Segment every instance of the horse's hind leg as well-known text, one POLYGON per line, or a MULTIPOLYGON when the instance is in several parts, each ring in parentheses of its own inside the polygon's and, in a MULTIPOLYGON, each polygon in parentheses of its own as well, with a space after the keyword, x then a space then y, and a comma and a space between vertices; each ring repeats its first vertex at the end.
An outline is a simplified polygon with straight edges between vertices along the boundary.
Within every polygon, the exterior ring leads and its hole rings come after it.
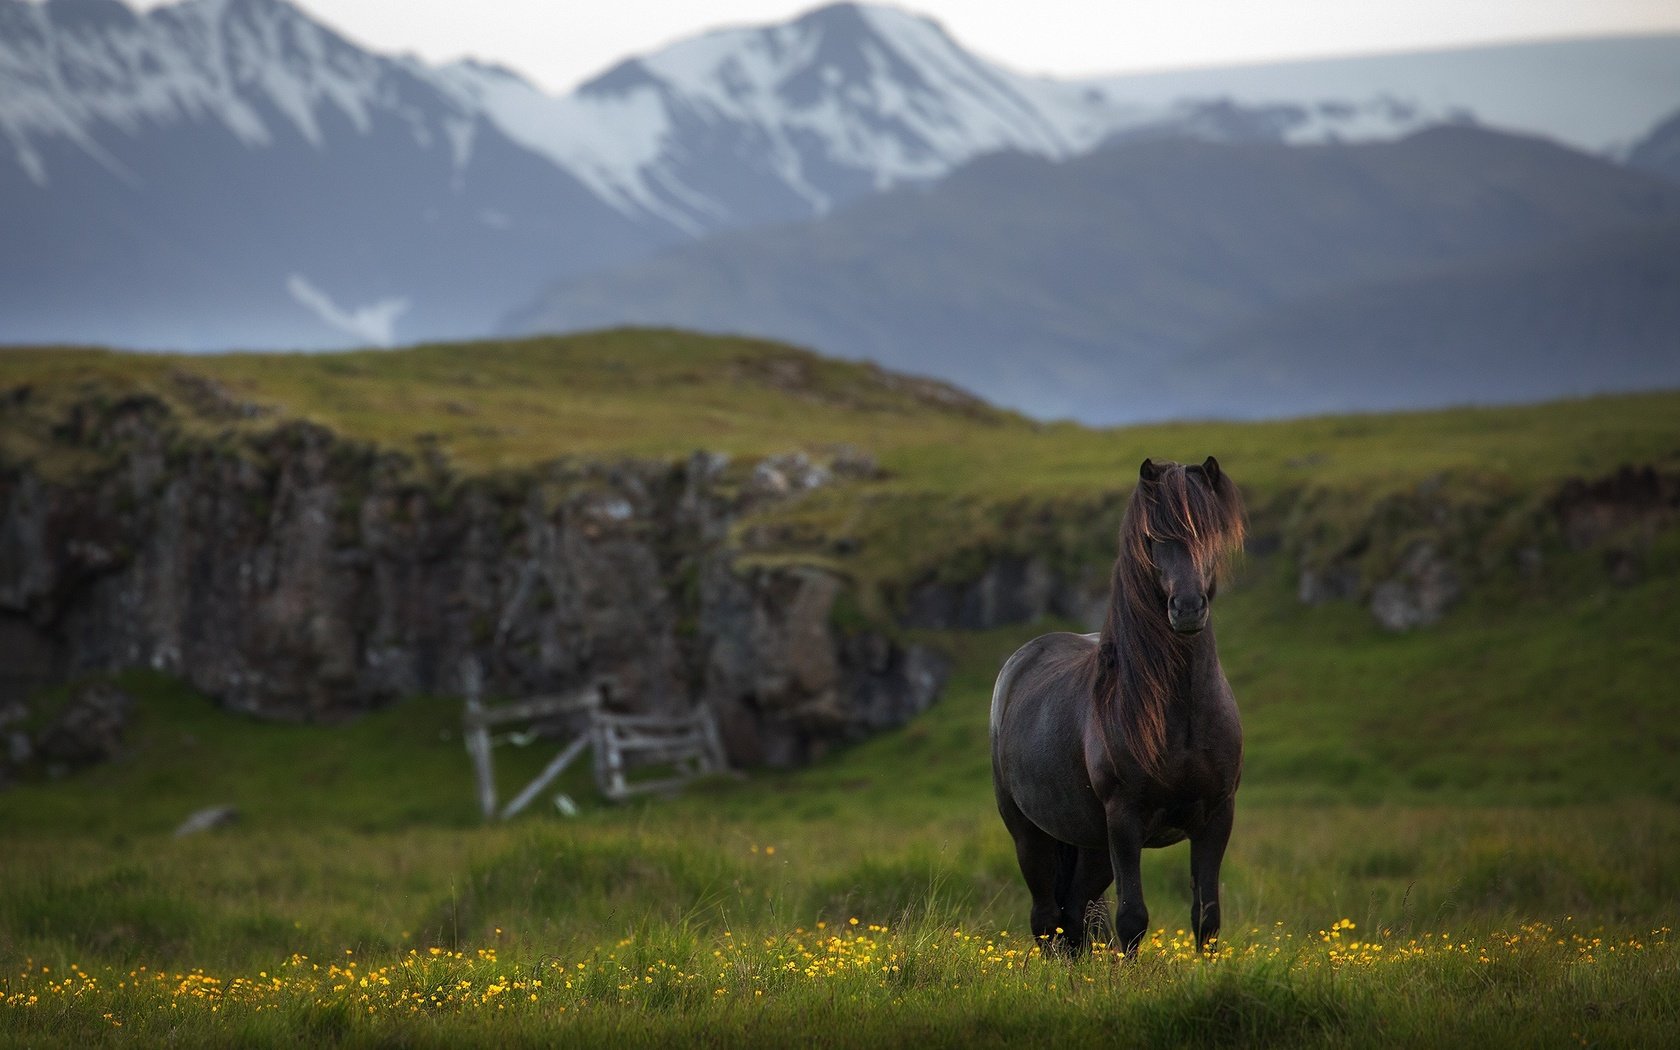
POLYGON ((1076 946, 1082 927, 1070 923, 1062 905, 1074 879, 1078 852, 1076 848, 1052 838, 1026 818, 1009 798, 1000 794, 999 811, 1014 841, 1018 863, 1031 897, 1030 927, 1035 940, 1046 954, 1064 954, 1076 946))
POLYGON ((1062 896, 1064 925, 1070 932, 1076 931, 1079 938, 1076 949, 1092 944, 1107 944, 1112 942, 1112 930, 1105 898, 1106 891, 1113 880, 1110 858, 1106 849, 1087 849, 1078 849, 1076 862, 1066 893, 1062 896))

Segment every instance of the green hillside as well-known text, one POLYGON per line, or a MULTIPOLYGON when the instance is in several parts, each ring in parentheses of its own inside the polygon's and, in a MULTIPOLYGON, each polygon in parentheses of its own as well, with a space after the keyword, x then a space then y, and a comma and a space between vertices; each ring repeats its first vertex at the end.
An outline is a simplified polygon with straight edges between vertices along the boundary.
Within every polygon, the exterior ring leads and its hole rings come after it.
MULTIPOLYGON (((1200 962, 1182 942, 1189 897, 1186 847, 1146 853, 1146 892, 1157 933, 1136 961, 1039 962, 1026 946, 1026 895, 991 801, 985 716, 994 669, 1021 640, 1064 624, 911 633, 952 653, 956 668, 942 700, 912 724, 799 769, 703 784, 677 799, 605 805, 581 770, 561 782, 580 814, 538 808, 505 825, 478 825, 454 697, 415 698, 345 726, 259 724, 221 711, 165 674, 121 675, 140 707, 122 758, 81 772, 0 789, 0 1036, 26 1046, 99 1042, 441 1044, 477 1043, 1001 1044, 1058 1032, 1078 1044, 1128 1033, 1138 1045, 1643 1045, 1680 1022, 1671 909, 1680 892, 1680 699, 1673 674, 1680 623, 1680 530, 1661 516, 1639 534, 1634 575, 1607 573, 1604 549, 1516 535, 1571 477, 1602 478, 1624 464, 1680 465, 1680 393, 1515 408, 1108 430, 1031 423, 935 386, 762 343, 618 331, 575 339, 316 356, 162 357, 79 351, 0 351, 0 464, 68 476, 102 463, 97 446, 67 457, 52 435, 70 404, 147 392, 170 403, 196 437, 222 441, 297 416, 422 459, 434 448, 459 472, 518 472, 558 456, 674 458, 721 449, 743 470, 766 453, 853 446, 882 470, 762 511, 739 538, 751 557, 818 561, 875 587, 885 617, 908 574, 961 571, 974 554, 1049 544, 1060 558, 1103 558, 1139 459, 1219 456, 1254 510, 1254 550, 1214 609, 1222 656, 1243 711, 1248 752, 1236 831, 1225 869, 1226 955, 1200 962), (1401 634, 1386 633, 1353 601, 1302 606, 1294 589, 1298 553, 1337 542, 1400 543, 1415 521, 1384 522, 1421 492, 1477 537, 1472 554, 1541 543, 1545 571, 1529 577, 1495 558, 1439 624, 1401 634), (243 811, 236 827, 178 840, 170 832, 192 810, 225 802, 243 811)), ((504 796, 553 756, 542 743, 497 752, 504 796)))
POLYGON ((1019 521, 1048 506, 1087 557, 1105 558, 1114 517, 1143 457, 1189 460, 1216 453, 1260 517, 1307 493, 1315 505, 1364 506, 1425 484, 1461 490, 1469 502, 1547 494, 1565 477, 1599 477, 1626 463, 1680 464, 1680 392, 1629 395, 1525 406, 1259 422, 1194 422, 1099 430, 1066 423, 1042 424, 992 407, 951 387, 770 343, 667 331, 621 330, 581 336, 328 354, 141 355, 94 350, 0 348, 0 390, 8 391, 0 459, 56 472, 87 469, 100 461, 92 451, 68 458, 55 436, 70 403, 145 393, 168 404, 189 436, 226 439, 298 418, 423 461, 438 455, 460 475, 524 471, 558 457, 682 459, 698 449, 730 455, 739 476, 762 456, 802 449, 820 460, 842 449, 859 450, 880 464, 880 476, 835 487, 766 512, 778 521, 757 553, 821 561, 870 580, 901 580, 963 548, 1008 549, 1019 521))
POLYGON ((203 433, 268 428, 281 418, 308 418, 351 438, 415 452, 423 443, 440 445, 458 468, 471 472, 524 467, 564 455, 680 457, 702 448, 743 456, 851 442, 875 454, 903 488, 966 495, 1029 494, 1130 486, 1133 452, 1182 457, 1215 448, 1248 487, 1267 492, 1298 483, 1396 485, 1450 470, 1477 470, 1526 482, 1571 473, 1599 473, 1622 462, 1680 457, 1680 437, 1673 424, 1680 393, 1634 395, 1495 409, 1346 416, 1257 423, 1196 422, 1101 430, 1066 424, 1041 424, 992 407, 946 385, 819 356, 778 344, 669 331, 632 329, 565 337, 325 354, 162 355, 62 348, 0 348, 0 388, 8 392, 4 451, 13 459, 29 449, 15 443, 67 401, 94 392, 114 398, 139 390, 164 399, 203 433))

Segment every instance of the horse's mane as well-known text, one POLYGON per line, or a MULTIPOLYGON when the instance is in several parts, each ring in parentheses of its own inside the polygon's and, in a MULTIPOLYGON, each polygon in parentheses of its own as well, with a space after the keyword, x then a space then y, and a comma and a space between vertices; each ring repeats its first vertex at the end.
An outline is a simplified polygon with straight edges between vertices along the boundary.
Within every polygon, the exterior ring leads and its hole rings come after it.
POLYGON ((1170 692, 1183 672, 1190 644, 1170 628, 1149 547, 1150 539, 1174 540, 1184 544, 1198 569, 1212 568, 1217 581, 1242 547, 1245 531, 1243 505, 1235 485, 1211 459, 1205 465, 1153 464, 1146 460, 1144 474, 1130 498, 1121 526, 1107 614, 1094 657, 1093 694, 1105 735, 1116 722, 1135 760, 1147 774, 1158 777, 1165 747, 1170 692))

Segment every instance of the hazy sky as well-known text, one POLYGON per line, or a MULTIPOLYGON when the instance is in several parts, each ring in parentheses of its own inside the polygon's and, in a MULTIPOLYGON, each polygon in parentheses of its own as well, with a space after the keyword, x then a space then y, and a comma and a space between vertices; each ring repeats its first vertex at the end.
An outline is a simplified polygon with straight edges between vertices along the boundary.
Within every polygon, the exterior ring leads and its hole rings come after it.
MULTIPOLYGON (((1567 36, 1680 30, 1680 3, 1675 0, 1025 0, 919 0, 901 6, 935 17, 965 46, 1023 72, 1066 74, 1101 73, 1567 36)), ((553 91, 566 90, 622 58, 716 26, 780 21, 820 5, 820 0, 591 0, 293 0, 356 41, 384 52, 413 51, 434 62, 467 55, 508 65, 553 91)))

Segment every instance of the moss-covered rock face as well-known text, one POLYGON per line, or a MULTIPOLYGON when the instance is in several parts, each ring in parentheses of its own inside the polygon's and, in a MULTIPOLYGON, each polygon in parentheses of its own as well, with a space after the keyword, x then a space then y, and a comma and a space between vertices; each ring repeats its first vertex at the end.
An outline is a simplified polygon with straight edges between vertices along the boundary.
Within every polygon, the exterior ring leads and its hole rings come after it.
POLYGON ((221 443, 183 434, 167 405, 146 400, 112 406, 76 402, 58 441, 97 449, 103 465, 72 480, 13 463, 0 472, 0 619, 10 651, 21 656, 4 685, 14 699, 66 675, 144 665, 178 674, 231 708, 269 717, 332 719, 415 693, 455 692, 467 656, 491 670, 491 689, 506 696, 548 692, 608 676, 616 703, 639 711, 679 711, 707 699, 721 712, 731 758, 742 763, 796 763, 831 743, 901 723, 933 702, 945 667, 935 655, 857 626, 841 631, 831 615, 845 584, 838 576, 800 565, 736 572, 729 527, 742 512, 787 495, 739 490, 721 457, 697 455, 684 462, 559 460, 539 468, 468 476, 340 438, 317 424, 294 420, 221 443))
POLYGON ((1626 465, 1598 477, 1565 477, 1535 487, 1515 487, 1504 478, 1472 473, 1431 477, 1407 489, 1364 504, 1349 493, 1317 492, 1301 495, 1291 504, 1285 529, 1297 567, 1297 594, 1302 603, 1351 602, 1365 605, 1379 626, 1399 632, 1439 622, 1474 587, 1534 584, 1552 571, 1578 571, 1581 553, 1596 554, 1601 570, 1620 583, 1635 582, 1647 569, 1653 548, 1680 525, 1680 466, 1626 465))

